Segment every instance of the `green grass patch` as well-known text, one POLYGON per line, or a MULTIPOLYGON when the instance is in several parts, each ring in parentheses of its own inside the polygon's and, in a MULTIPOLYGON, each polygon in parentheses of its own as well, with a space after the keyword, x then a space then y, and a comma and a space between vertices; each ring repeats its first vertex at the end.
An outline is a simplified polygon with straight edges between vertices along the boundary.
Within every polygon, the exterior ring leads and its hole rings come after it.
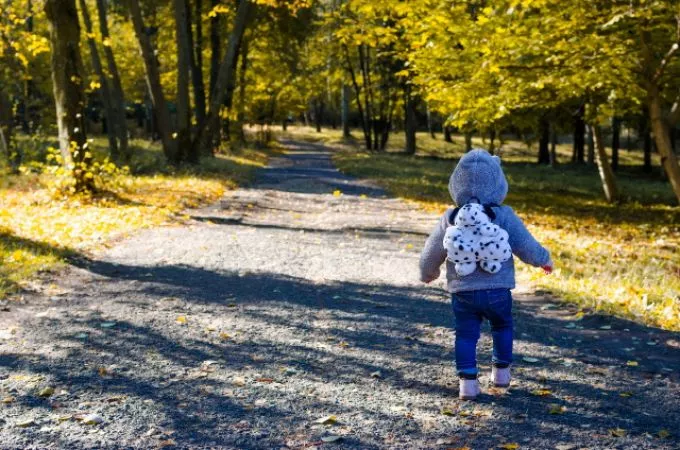
MULTIPOLYGON (((549 291, 565 300, 579 305, 667 329, 680 330, 680 210, 676 205, 670 185, 661 178, 659 168, 652 174, 645 174, 640 168, 643 159, 640 151, 622 151, 621 167, 616 176, 626 200, 622 205, 612 205, 605 202, 596 168, 564 163, 554 168, 535 164, 536 150, 529 150, 520 142, 505 142, 502 155, 504 168, 510 187, 506 203, 515 209, 538 239, 552 252, 557 270, 552 276, 544 276, 541 271, 519 263, 519 279, 536 287, 549 291)), ((442 211, 452 203, 447 190, 448 178, 458 159, 463 153, 463 139, 457 135, 453 144, 418 133, 419 150, 414 157, 398 153, 403 147, 403 134, 392 136, 388 152, 376 153, 361 151, 359 141, 343 141, 339 131, 327 131, 317 134, 313 129, 291 129, 289 137, 309 138, 332 145, 337 150, 333 159, 343 172, 376 181, 394 195, 415 202, 428 209, 442 211)), ((570 161, 571 150, 568 145, 560 145, 558 159, 564 162, 570 161)))

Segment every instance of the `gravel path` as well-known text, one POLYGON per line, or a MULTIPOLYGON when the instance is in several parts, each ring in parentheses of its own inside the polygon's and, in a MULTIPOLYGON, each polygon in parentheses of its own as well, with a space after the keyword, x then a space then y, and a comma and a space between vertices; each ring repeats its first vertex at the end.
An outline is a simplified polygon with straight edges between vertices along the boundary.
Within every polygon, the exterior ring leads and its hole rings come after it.
POLYGON ((487 388, 491 344, 487 332, 481 343, 485 393, 477 402, 459 402, 452 364, 451 308, 441 282, 427 288, 416 281, 418 252, 436 218, 335 170, 325 149, 318 145, 288 141, 289 154, 274 159, 252 187, 229 193, 219 205, 193 212, 190 223, 144 231, 91 258, 84 257, 40 294, 25 294, 23 303, 11 303, 0 314, 0 448, 340 448, 490 448, 515 443, 526 449, 680 449, 680 336, 595 314, 575 320, 574 309, 556 304, 546 293, 523 288, 515 291, 517 333, 515 378, 509 391, 487 388))

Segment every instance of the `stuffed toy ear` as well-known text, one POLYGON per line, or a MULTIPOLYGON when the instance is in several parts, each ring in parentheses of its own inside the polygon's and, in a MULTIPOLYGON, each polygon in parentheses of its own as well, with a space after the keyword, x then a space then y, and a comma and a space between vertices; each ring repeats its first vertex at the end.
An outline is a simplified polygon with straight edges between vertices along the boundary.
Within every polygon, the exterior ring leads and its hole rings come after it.
POLYGON ((501 160, 499 156, 495 155, 493 155, 492 158, 495 161, 500 165, 501 165, 501 160))
POLYGON ((492 221, 496 219, 496 215, 492 208, 488 205, 484 205, 484 213, 489 217, 490 221, 492 221))
POLYGON ((450 214, 449 223, 454 224, 455 222, 456 217, 458 214, 460 210, 460 207, 456 207, 450 214))

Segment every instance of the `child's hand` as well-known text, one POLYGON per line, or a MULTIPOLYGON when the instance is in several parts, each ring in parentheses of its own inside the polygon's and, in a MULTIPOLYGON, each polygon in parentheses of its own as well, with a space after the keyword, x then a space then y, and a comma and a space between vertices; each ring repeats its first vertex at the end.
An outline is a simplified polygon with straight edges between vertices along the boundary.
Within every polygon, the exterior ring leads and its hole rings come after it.
POLYGON ((541 266, 545 274, 550 274, 553 272, 554 264, 551 258, 546 265, 541 266))
POLYGON ((424 275, 426 274, 421 274, 421 281, 427 284, 438 279, 440 275, 440 269, 437 269, 436 273, 429 276, 424 275))

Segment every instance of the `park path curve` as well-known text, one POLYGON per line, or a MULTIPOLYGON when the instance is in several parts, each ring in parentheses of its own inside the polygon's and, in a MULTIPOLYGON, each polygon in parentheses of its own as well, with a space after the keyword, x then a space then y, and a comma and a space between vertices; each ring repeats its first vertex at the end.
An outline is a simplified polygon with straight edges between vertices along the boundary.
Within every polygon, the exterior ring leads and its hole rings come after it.
POLYGON ((330 150, 318 144, 284 140, 288 153, 274 158, 252 186, 228 193, 219 204, 192 212, 189 223, 145 230, 94 256, 80 258, 41 295, 25 293, 24 300, 0 311, 0 401, 0 448, 350 448, 489 448, 515 443, 525 449, 679 449, 680 336, 609 317, 591 315, 576 321, 573 308, 558 305, 546 293, 525 288, 516 290, 516 376, 509 391, 488 389, 490 341, 487 332, 480 343, 484 393, 476 403, 460 403, 452 363, 451 308, 441 280, 432 287, 417 283, 418 252, 437 217, 391 197, 372 184, 343 175, 333 167, 330 150), (89 426, 81 418, 94 413, 103 423, 89 426))

